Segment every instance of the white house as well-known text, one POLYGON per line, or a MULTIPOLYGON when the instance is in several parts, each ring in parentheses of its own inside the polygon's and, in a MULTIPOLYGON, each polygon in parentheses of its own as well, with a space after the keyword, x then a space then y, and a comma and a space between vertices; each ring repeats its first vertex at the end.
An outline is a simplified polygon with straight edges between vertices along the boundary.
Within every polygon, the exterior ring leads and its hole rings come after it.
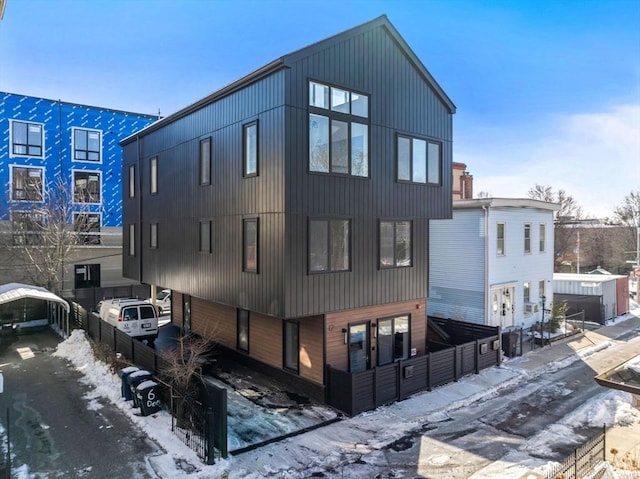
POLYGON ((553 298, 554 238, 553 215, 560 205, 531 199, 483 198, 453 201, 453 219, 430 222, 429 241, 429 267, 427 311, 430 315, 501 327, 521 326, 528 327, 541 319, 542 300, 544 296, 546 309, 553 298))

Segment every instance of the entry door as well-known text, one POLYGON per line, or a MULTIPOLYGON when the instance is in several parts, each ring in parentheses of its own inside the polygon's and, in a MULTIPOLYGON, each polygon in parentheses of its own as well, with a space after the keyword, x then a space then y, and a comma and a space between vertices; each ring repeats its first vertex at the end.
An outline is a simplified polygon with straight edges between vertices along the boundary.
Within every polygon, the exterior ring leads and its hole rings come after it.
POLYGON ((503 328, 515 325, 514 324, 514 310, 513 306, 514 292, 515 291, 513 286, 500 286, 491 288, 491 317, 490 326, 500 326, 503 328))
POLYGON ((364 371, 370 368, 370 358, 369 354, 370 348, 369 322, 349 325, 348 339, 349 353, 349 366, 352 373, 364 371))

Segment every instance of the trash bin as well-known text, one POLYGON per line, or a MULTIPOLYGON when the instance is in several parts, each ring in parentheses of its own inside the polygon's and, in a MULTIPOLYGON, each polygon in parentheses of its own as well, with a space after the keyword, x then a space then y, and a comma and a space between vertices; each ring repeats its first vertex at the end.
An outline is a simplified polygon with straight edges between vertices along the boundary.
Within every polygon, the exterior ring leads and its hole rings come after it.
POLYGON ((121 378, 121 397, 128 401, 133 399, 133 395, 130 387, 128 381, 128 377, 130 374, 139 370, 139 368, 133 366, 129 366, 120 370, 119 375, 121 378))
POLYGON ((152 375, 149 371, 143 370, 139 370, 129 374, 128 379, 127 379, 132 396, 133 401, 132 406, 135 407, 140 407, 136 393, 136 387, 143 382, 152 379, 152 375))
POLYGON ((136 387, 136 396, 141 408, 141 412, 142 416, 147 416, 159 411, 162 405, 158 393, 158 384, 151 380, 145 380, 136 387))

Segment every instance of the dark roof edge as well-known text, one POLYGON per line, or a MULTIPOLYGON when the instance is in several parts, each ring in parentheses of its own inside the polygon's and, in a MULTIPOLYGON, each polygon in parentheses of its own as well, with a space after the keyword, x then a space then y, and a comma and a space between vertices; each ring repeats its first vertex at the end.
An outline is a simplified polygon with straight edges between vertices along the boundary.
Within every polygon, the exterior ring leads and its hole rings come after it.
POLYGON ((166 124, 182 118, 199 109, 219 99, 266 77, 284 67, 283 59, 280 58, 231 83, 182 109, 175 112, 153 123, 124 139, 119 142, 123 146, 134 141, 137 137, 146 135, 160 128, 166 124))
POLYGON ((326 44, 338 43, 346 38, 375 27, 381 27, 385 28, 395 42, 405 53, 410 61, 419 72, 435 93, 446 106, 452 114, 456 112, 456 106, 441 87, 390 21, 384 14, 365 23, 305 47, 286 55, 283 57, 286 62, 294 61, 303 56, 308 55, 308 50, 320 47, 326 44))

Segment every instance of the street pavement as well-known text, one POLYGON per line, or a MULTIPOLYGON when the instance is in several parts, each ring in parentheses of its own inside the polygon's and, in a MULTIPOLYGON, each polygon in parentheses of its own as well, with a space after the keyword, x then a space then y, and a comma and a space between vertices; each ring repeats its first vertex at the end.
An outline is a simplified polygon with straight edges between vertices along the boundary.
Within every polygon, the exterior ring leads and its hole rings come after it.
POLYGON ((11 463, 12 477, 29 477, 139 479, 155 477, 148 466, 148 458, 161 451, 159 446, 149 439, 114 405, 98 398, 88 402, 86 397, 92 388, 82 382, 83 375, 63 359, 52 355, 61 339, 49 328, 23 331, 19 334, 11 333, 0 335, 0 367, 4 380, 4 390, 0 396, 0 424, 3 430, 1 436, 4 450, 10 435, 12 459, 11 463))

